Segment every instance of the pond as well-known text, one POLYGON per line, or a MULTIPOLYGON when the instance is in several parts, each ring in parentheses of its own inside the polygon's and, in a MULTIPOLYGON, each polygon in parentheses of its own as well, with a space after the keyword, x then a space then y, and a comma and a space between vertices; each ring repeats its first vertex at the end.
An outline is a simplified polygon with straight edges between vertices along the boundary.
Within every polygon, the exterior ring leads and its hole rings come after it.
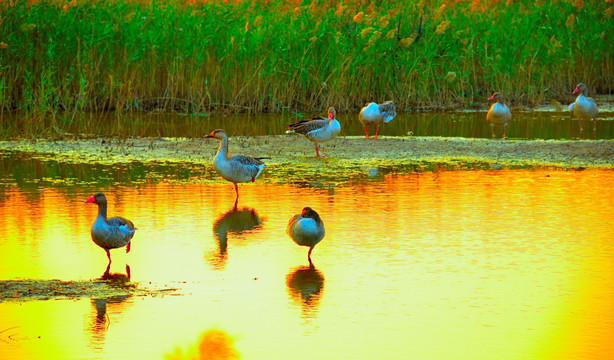
MULTIPOLYGON (((5 115, 0 118, 0 135, 5 134, 11 136, 15 134, 32 133, 36 135, 55 136, 63 134, 86 135, 93 134, 106 136, 177 137, 201 136, 216 128, 224 128, 230 136, 240 136, 284 134, 288 124, 307 118, 324 114, 268 114, 248 115, 244 114, 212 115, 203 114, 129 113, 84 114, 76 115, 58 113, 55 118, 42 120, 30 121, 22 115, 5 115)), ((583 121, 583 132, 579 131, 578 120, 572 120, 568 112, 540 111, 515 112, 507 130, 508 138, 515 139, 614 139, 614 111, 602 110, 597 119, 597 130, 593 131, 593 122, 583 121)), ((382 125, 379 133, 384 136, 432 136, 478 138, 491 138, 491 129, 485 119, 486 111, 467 111, 442 113, 426 112, 399 113, 390 123, 382 125)), ((337 115, 342 127, 340 136, 364 136, 364 129, 358 121, 356 113, 341 113, 337 115)), ((503 131, 501 127, 495 129, 497 138, 501 137, 503 131)), ((375 128, 371 127, 369 131, 372 136, 375 128)))
MULTIPOLYGON (((0 284, 30 278, 42 283, 54 279, 83 285, 106 274, 106 254, 91 241, 89 230, 98 209, 84 202, 93 192, 104 191, 109 201, 109 214, 130 218, 138 228, 128 255, 123 249, 111 250, 113 260, 108 275, 118 288, 129 286, 157 292, 64 297, 49 289, 49 300, 28 300, 28 294, 6 294, 0 305, 0 358, 125 359, 188 358, 188 354, 213 348, 233 359, 235 353, 246 359, 543 359, 598 358, 614 350, 610 340, 614 329, 614 232, 611 227, 614 199, 614 171, 515 170, 442 171, 395 174, 323 188, 261 182, 240 185, 241 196, 235 209, 233 185, 220 181, 197 181, 204 174, 195 172, 196 181, 184 182, 182 176, 161 180, 159 165, 140 164, 139 172, 126 172, 124 167, 81 164, 56 164, 4 154, 0 179, 0 284), (288 219, 307 205, 318 211, 326 227, 326 237, 312 251, 313 268, 307 262, 307 248, 296 246, 284 232, 288 219)), ((174 169, 173 173, 190 173, 192 169, 174 169)))

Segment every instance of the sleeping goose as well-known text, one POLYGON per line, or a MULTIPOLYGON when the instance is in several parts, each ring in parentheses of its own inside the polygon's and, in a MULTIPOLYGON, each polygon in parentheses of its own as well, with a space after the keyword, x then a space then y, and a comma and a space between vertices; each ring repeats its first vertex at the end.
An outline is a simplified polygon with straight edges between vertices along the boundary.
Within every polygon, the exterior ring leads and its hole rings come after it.
POLYGON ((386 101, 385 103, 381 104, 377 104, 372 102, 363 107, 360 112, 358 117, 360 122, 364 125, 365 134, 365 138, 368 139, 369 137, 367 127, 368 126, 374 125, 376 129, 374 139, 377 139, 378 135, 379 128, 382 123, 387 123, 393 119, 396 115, 394 102, 390 101, 386 101))
MULTIPOLYGON (((579 83, 574 90, 573 94, 579 93, 574 103, 569 106, 569 110, 571 111, 573 116, 579 118, 579 122, 580 130, 582 130, 582 119, 589 120, 597 115, 599 111, 594 100, 589 97, 585 97, 584 94, 587 88, 583 83, 579 83)), ((597 120, 593 119, 594 125, 594 129, 596 129, 596 121, 597 120)))
POLYGON ((219 140, 220 144, 217 153, 214 158, 213 165, 214 169, 226 180, 233 183, 235 188, 236 196, 235 205, 238 200, 239 196, 237 183, 254 181, 258 177, 265 166, 258 158, 254 158, 243 155, 238 155, 228 156, 228 138, 224 129, 217 129, 204 136, 207 138, 214 138, 219 140))
POLYGON ((331 140, 339 134, 340 130, 340 123, 335 119, 336 111, 332 106, 328 110, 328 118, 317 117, 310 120, 302 120, 296 123, 289 125, 286 133, 298 133, 303 135, 314 143, 317 157, 325 157, 321 154, 320 156, 318 144, 324 142, 331 140))
POLYGON ((492 137, 495 138, 495 134, 494 129, 495 125, 504 126, 503 134, 502 138, 506 138, 506 130, 508 122, 511 118, 511 113, 509 109, 505 104, 503 95, 499 92, 495 92, 492 96, 488 98, 488 101, 496 100, 496 102, 492 104, 488 112, 486 117, 487 121, 491 123, 492 133, 492 137))
POLYGON ((130 251, 131 240, 134 234, 136 229, 131 221, 122 217, 117 217, 107 218, 107 201, 104 194, 98 192, 86 200, 85 203, 93 203, 98 205, 98 214, 91 228, 91 236, 93 241, 99 246, 105 250, 110 264, 111 262, 110 249, 120 248, 126 246, 126 254, 130 251))
POLYGON ((293 240, 297 245, 309 247, 308 256, 309 263, 312 264, 310 256, 313 249, 323 238, 325 234, 324 225, 317 212, 309 207, 303 208, 301 213, 293 216, 288 223, 286 232, 293 240))

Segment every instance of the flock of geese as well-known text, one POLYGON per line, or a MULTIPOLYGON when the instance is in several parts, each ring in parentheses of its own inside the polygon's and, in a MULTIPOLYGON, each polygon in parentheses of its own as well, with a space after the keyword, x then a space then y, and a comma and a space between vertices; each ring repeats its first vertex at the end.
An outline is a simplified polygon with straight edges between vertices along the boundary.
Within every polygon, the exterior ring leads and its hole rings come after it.
MULTIPOLYGON (((130 220, 122 217, 107 218, 107 201, 104 194, 96 193, 84 202, 98 205, 98 214, 91 228, 91 237, 96 244, 105 250, 110 264, 111 260, 110 249, 126 247, 126 254, 130 251, 131 240, 137 228, 130 220)), ((260 159, 242 155, 228 156, 228 136, 224 130, 216 129, 204 137, 218 139, 220 144, 212 165, 222 178, 234 184, 236 194, 235 207, 239 199, 238 183, 254 182, 265 166, 260 159)), ((286 231, 289 236, 297 245, 309 247, 308 259, 311 265, 311 251, 323 238, 325 234, 324 225, 318 213, 309 207, 305 207, 300 214, 295 215, 289 220, 286 231)), ((336 112, 334 108, 329 107, 326 118, 320 117, 300 121, 288 126, 287 133, 296 133, 301 134, 314 143, 317 157, 324 157, 320 154, 318 144, 334 139, 340 132, 340 124, 335 118, 336 112)), ((368 126, 375 126, 375 134, 372 138, 377 139, 380 125, 393 119, 396 114, 393 102, 389 101, 381 104, 369 103, 360 111, 358 119, 364 125, 365 135, 369 139, 368 126)), ((511 119, 511 113, 501 93, 497 92, 487 99, 493 102, 486 116, 486 120, 491 123, 493 139, 495 135, 494 128, 497 124, 504 127, 503 137, 505 138, 507 124, 511 119)), ((580 128, 582 119, 589 120, 597 115, 598 109, 593 99, 584 96, 587 87, 580 82, 572 93, 578 95, 575 102, 568 107, 573 116, 579 118, 580 128)))

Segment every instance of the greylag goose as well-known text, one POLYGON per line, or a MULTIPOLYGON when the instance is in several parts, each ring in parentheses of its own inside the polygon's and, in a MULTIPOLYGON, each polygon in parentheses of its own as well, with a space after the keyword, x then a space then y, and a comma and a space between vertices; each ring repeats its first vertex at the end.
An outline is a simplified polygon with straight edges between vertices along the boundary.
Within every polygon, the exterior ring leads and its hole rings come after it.
POLYGON ((317 157, 325 157, 320 155, 318 143, 325 142, 331 140, 339 134, 340 130, 340 123, 335 119, 336 111, 332 106, 328 110, 328 118, 317 117, 310 120, 302 120, 296 123, 289 125, 286 133, 298 133, 303 135, 314 143, 317 157))
POLYGON ((122 217, 117 217, 107 218, 107 201, 104 194, 98 192, 86 200, 85 203, 93 203, 98 205, 98 214, 91 228, 91 235, 93 242, 105 250, 110 264, 111 262, 110 249, 120 248, 126 246, 126 254, 130 251, 131 240, 134 235, 136 229, 131 221, 122 217))
POLYGON ((393 119, 396 115, 394 102, 390 101, 387 101, 382 104, 378 104, 371 102, 361 109, 358 117, 360 122, 363 124, 365 132, 365 139, 369 138, 367 126, 375 126, 376 129, 374 139, 377 139, 379 128, 382 123, 387 123, 393 119))
POLYGON ((214 138, 220 141, 219 147, 213 161, 213 168, 226 180, 233 183, 235 188, 236 196, 235 205, 238 200, 239 196, 237 183, 248 182, 254 182, 265 166, 260 160, 261 158, 254 158, 243 155, 238 155, 228 156, 228 137, 224 129, 217 129, 204 136, 207 138, 214 138))
MULTIPOLYGON (((583 96, 587 88, 583 83, 579 83, 574 90, 573 94, 579 93, 574 103, 569 106, 569 110, 571 111, 573 116, 579 118, 579 122, 580 130, 582 130, 582 119, 589 120, 597 115, 599 111, 595 102, 592 98, 583 96)), ((593 119, 594 129, 596 129, 596 121, 597 120, 593 119)))
POLYGON ((506 138, 506 130, 508 122, 511 118, 511 113, 509 109, 505 104, 503 95, 499 92, 495 92, 492 96, 488 98, 488 101, 492 101, 495 100, 496 102, 492 104, 486 116, 486 120, 491 123, 492 133, 492 137, 495 138, 495 133, 494 129, 495 125, 504 126, 503 134, 502 138, 506 138))
POLYGON ((289 220, 286 231, 287 233, 297 245, 309 247, 308 256, 309 263, 311 264, 311 260, 310 256, 313 249, 323 238, 325 234, 325 231, 323 223, 317 212, 309 207, 305 207, 300 214, 295 215, 289 220))

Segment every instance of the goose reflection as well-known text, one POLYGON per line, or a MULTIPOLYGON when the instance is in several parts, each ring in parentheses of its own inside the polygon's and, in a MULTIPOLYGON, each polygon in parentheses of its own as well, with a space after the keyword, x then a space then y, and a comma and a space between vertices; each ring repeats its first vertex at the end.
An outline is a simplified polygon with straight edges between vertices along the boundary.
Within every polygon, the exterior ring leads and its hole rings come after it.
POLYGON ((236 203, 233 208, 220 216, 213 224, 213 231, 218 243, 219 247, 218 253, 213 254, 208 257, 216 269, 223 269, 227 260, 228 233, 237 235, 261 228, 263 220, 257 213, 255 209, 246 207, 239 209, 236 203))
POLYGON ((299 266, 286 276, 286 283, 289 293, 293 299, 297 300, 301 304, 302 310, 302 315, 305 317, 314 317, 317 312, 317 308, 319 304, 324 285, 325 280, 323 275, 320 271, 316 269, 311 261, 309 266, 299 266))
MULTIPOLYGON (((89 322, 86 326, 91 335, 91 340, 90 347, 97 351, 103 349, 106 337, 106 333, 111 323, 108 313, 108 308, 114 313, 121 312, 127 303, 123 303, 132 295, 117 295, 98 298, 93 298, 90 300, 94 310, 89 318, 89 322)), ((103 281, 113 288, 123 289, 134 286, 130 281, 130 266, 126 265, 125 274, 121 273, 110 273, 110 263, 102 276, 94 281, 103 281)))

